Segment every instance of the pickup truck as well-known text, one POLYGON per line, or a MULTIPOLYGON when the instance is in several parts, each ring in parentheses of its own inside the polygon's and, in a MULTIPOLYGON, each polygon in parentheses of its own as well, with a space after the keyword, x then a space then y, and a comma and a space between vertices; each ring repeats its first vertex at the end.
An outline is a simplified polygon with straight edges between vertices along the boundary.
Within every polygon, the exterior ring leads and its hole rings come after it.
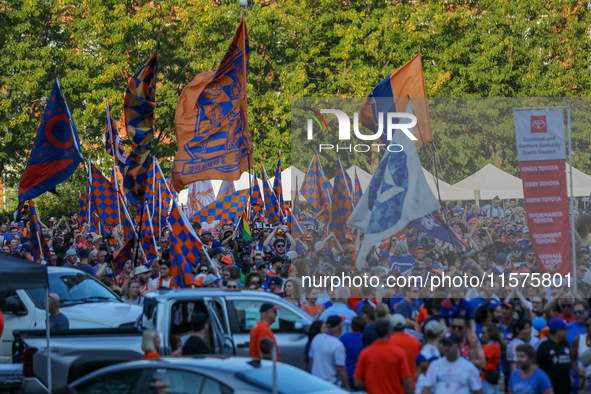
MULTIPOLYGON (((146 293, 140 329, 108 329, 51 331, 52 383, 54 388, 61 387, 97 369, 120 362, 140 359, 143 353, 141 349, 142 329, 155 328, 161 335, 161 346, 158 350, 161 356, 169 356, 183 344, 191 334, 190 319, 193 313, 203 311, 210 317, 210 330, 206 339, 215 354, 221 355, 249 357, 249 330, 260 318, 259 308, 262 303, 267 302, 280 306, 276 322, 271 326, 281 351, 281 361, 300 368, 305 368, 305 351, 308 329, 314 318, 292 304, 275 295, 266 292, 216 289, 176 289, 146 293)), ((47 393, 47 350, 44 332, 38 330, 27 332, 17 332, 15 342, 15 362, 23 361, 23 384, 21 392, 29 394, 47 393)))
MULTIPOLYGON (((73 268, 55 267, 48 267, 49 291, 57 294, 60 298, 60 311, 69 319, 69 324, 71 329, 87 328, 133 327, 142 312, 142 307, 125 304, 119 296, 93 277, 82 271, 73 268)), ((4 331, 1 338, 0 353, 0 363, 10 363, 12 358, 13 332, 26 330, 45 329, 46 319, 46 312, 43 306, 45 295, 45 289, 41 288, 5 292, 6 303, 2 310, 5 321, 4 331)))

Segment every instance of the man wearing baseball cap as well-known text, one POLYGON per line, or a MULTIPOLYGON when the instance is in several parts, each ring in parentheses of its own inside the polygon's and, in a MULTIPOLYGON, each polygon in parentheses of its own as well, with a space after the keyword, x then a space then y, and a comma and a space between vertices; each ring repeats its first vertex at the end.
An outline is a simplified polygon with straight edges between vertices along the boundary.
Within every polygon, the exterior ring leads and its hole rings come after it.
POLYGON ((566 322, 561 318, 556 317, 551 319, 548 325, 549 329, 548 339, 540 343, 537 350, 536 362, 539 366, 550 378, 555 394, 566 394, 571 393, 571 381, 570 377, 571 361, 569 346, 567 339, 568 328, 566 322))
POLYGON ((34 259, 31 252, 31 245, 27 243, 23 243, 25 244, 22 244, 20 250, 22 257, 29 261, 34 262, 34 259))
POLYGON ((78 252, 79 262, 75 267, 77 269, 85 272, 91 275, 92 276, 94 276, 94 271, 93 267, 88 264, 89 254, 88 250, 84 249, 80 249, 78 252))
POLYGON ((423 387, 422 394, 429 394, 432 392, 435 394, 468 394, 481 393, 482 387, 482 383, 479 370, 468 360, 459 356, 459 352, 461 341, 460 337, 452 331, 444 332, 441 340, 443 353, 443 357, 431 362, 426 373, 426 385, 423 387))
POLYGON ((140 286, 140 295, 142 295, 143 297, 144 292, 150 291, 149 283, 150 279, 151 272, 145 265, 141 265, 135 268, 135 278, 139 280, 138 281, 140 286))
POLYGON ((260 351, 259 344, 260 340, 265 337, 269 337, 274 341, 277 352, 277 361, 280 361, 280 352, 275 338, 270 326, 276 321, 277 315, 277 310, 281 309, 281 307, 270 303, 263 303, 260 307, 260 320, 252 326, 250 331, 249 352, 250 357, 257 358, 260 356, 259 351, 260 351))
POLYGON ((416 364, 415 362, 416 358, 422 349, 422 343, 415 337, 405 332, 406 323, 406 319, 403 315, 395 313, 390 318, 393 332, 389 339, 391 343, 403 349, 408 360, 411 376, 416 376, 416 364))
POLYGON ((336 315, 332 315, 327 318, 326 322, 327 332, 316 335, 310 344, 309 355, 310 370, 312 374, 326 381, 346 389, 350 389, 346 368, 346 350, 344 344, 338 339, 342 332, 343 328, 343 317, 336 315))

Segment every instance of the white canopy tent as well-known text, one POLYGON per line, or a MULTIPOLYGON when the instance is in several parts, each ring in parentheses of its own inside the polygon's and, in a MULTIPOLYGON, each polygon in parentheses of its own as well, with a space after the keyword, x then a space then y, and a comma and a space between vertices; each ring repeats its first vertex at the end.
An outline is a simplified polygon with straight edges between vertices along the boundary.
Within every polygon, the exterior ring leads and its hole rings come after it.
POLYGON ((491 200, 496 196, 502 199, 517 198, 523 198, 523 190, 522 181, 518 178, 503 171, 491 164, 488 164, 480 170, 463 180, 453 185, 455 187, 472 190, 474 194, 472 198, 476 200, 478 205, 479 199, 487 200, 491 200))
MULTIPOLYGON (((573 190, 573 195, 576 197, 583 197, 591 195, 591 176, 588 175, 577 169, 572 166, 573 190)), ((566 164, 567 190, 567 193, 570 198, 571 193, 570 184, 570 170, 571 168, 568 162, 566 164)))
MULTIPOLYGON (((243 172, 243 173, 240 179, 234 182, 234 186, 235 190, 242 190, 249 189, 251 182, 255 182, 252 174, 249 178, 249 172, 243 172), (250 177, 250 182, 248 181, 250 177)), ((187 204, 188 194, 188 186, 179 193, 178 200, 180 205, 187 204)), ((217 196, 223 180, 211 180, 212 186, 216 195, 217 196)), ((262 182, 260 178, 257 178, 257 182, 262 191, 262 182)))
MULTIPOLYGON (((295 182, 297 176, 298 183, 298 187, 302 188, 301 187, 305 174, 294 166, 291 166, 281 172, 281 177, 283 193, 283 201, 292 201, 295 196, 295 182)), ((269 179, 272 187, 274 180, 275 176, 269 179)), ((306 201, 300 197, 300 201, 306 201)))
MULTIPOLYGON (((360 185, 363 192, 367 189, 372 179, 372 175, 360 168, 354 165, 349 168, 346 171, 350 178, 352 182, 355 182, 355 172, 359 180, 360 185)), ((330 183, 334 186, 334 177, 329 179, 330 183)))
MULTIPOLYGON (((449 184, 439 179, 439 190, 441 197, 441 201, 463 201, 470 200, 474 199, 474 191, 457 187, 449 184)), ((436 198, 438 198, 437 186, 436 181, 436 177, 424 168, 422 168, 429 187, 433 193, 436 198)))

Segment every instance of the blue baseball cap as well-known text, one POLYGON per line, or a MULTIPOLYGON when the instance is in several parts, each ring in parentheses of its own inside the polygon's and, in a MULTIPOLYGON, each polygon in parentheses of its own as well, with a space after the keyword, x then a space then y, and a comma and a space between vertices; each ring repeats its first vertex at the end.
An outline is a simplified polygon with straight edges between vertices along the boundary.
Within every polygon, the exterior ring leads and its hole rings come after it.
POLYGON ((405 235, 406 237, 411 236, 415 236, 415 234, 412 230, 408 230, 410 231, 407 231, 405 235))
POLYGON ((488 306, 487 311, 489 311, 496 308, 497 307, 501 305, 501 302, 499 300, 495 299, 491 299, 488 306))
POLYGON ((29 252, 31 252, 31 246, 27 243, 25 243, 21 245, 21 249, 19 250, 24 251, 22 250, 29 252))
POLYGON ((379 253, 378 257, 383 259, 387 258, 390 258, 390 255, 388 251, 387 250, 383 250, 379 253))
POLYGON ((551 319, 548 325, 549 327, 549 332, 551 333, 555 332, 559 330, 567 330, 568 328, 566 322, 561 318, 556 317, 552 319, 551 319))
POLYGON ((506 255, 503 253, 498 253, 496 257, 496 263, 498 264, 502 264, 506 263, 507 259, 506 255))
POLYGON ((49 221, 52 222, 57 222, 57 221, 56 217, 50 217, 49 221))

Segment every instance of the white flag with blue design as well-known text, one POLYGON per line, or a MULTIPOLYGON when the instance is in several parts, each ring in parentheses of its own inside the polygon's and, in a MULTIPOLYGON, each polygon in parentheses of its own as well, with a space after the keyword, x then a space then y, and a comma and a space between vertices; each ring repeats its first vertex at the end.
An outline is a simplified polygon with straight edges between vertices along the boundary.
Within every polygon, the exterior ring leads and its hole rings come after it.
MULTIPOLYGON (((412 221, 440 208, 440 204, 431 191, 424 176, 416 147, 415 141, 411 140, 400 130, 396 128, 391 143, 402 145, 403 151, 394 153, 388 151, 384 154, 368 188, 358 203, 347 222, 349 226, 357 228, 365 232, 365 236, 358 255, 357 264, 358 270, 364 266, 367 255, 373 246, 397 233, 412 221)), ((406 111, 413 114, 411 99, 406 111)), ((398 124, 410 123, 410 119, 402 119, 398 124)), ((412 128, 408 128, 412 134, 412 128)))

